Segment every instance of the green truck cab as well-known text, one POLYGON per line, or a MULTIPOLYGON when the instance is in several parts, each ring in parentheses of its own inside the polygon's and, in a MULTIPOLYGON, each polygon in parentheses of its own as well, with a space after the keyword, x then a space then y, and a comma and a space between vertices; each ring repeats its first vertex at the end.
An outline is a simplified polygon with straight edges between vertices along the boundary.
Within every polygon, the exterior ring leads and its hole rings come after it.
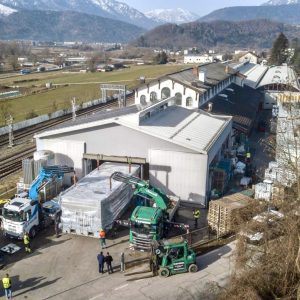
POLYGON ((166 233, 165 222, 164 223, 165 216, 163 211, 159 208, 150 207, 142 206, 137 206, 131 215, 130 220, 130 229, 129 240, 131 248, 146 251, 150 250, 152 240, 159 240, 165 237, 166 233))
POLYGON ((169 224, 172 221, 177 210, 180 205, 180 201, 173 202, 160 190, 149 185, 149 183, 136 177, 117 172, 112 174, 111 178, 118 181, 131 185, 134 189, 134 195, 146 199, 148 204, 144 206, 137 206, 131 214, 129 225, 130 225, 130 231, 129 236, 130 248, 143 251, 151 251, 151 242, 165 238, 168 234, 169 224))

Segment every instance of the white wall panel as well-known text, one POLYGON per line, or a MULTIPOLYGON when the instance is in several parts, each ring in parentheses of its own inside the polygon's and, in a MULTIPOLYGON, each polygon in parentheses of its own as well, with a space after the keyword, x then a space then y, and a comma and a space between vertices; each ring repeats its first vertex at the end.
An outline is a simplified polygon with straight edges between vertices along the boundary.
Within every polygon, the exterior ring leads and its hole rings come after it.
POLYGON ((186 201, 194 201, 205 205, 206 193, 207 167, 207 155, 171 151, 157 150, 152 149, 149 150, 150 170, 150 184, 159 188, 170 195, 175 195, 186 201))

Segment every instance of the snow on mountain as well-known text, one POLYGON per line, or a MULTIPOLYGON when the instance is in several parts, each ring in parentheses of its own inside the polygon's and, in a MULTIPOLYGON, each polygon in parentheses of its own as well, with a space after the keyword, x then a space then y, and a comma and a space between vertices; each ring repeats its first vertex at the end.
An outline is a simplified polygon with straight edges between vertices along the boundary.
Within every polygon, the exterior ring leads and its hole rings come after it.
POLYGON ((17 12, 17 10, 11 8, 3 5, 1 3, 0 5, 0 15, 8 16, 9 15, 15 12, 17 12))
POLYGON ((300 0, 271 0, 267 2, 261 5, 265 6, 269 6, 286 5, 300 4, 300 0))
POLYGON ((187 10, 180 8, 177 8, 173 9, 157 9, 146 12, 145 15, 149 18, 158 22, 165 23, 178 23, 176 24, 190 22, 194 21, 199 18, 199 16, 187 10))
POLYGON ((98 15, 104 17, 111 18, 127 22, 142 27, 147 28, 151 28, 157 25, 156 22, 148 18, 142 13, 124 3, 113 0, 35 0, 31 1, 25 0, 0 0, 0 4, 6 5, 10 7, 19 9, 38 10, 69 11, 73 11, 90 14, 98 15))

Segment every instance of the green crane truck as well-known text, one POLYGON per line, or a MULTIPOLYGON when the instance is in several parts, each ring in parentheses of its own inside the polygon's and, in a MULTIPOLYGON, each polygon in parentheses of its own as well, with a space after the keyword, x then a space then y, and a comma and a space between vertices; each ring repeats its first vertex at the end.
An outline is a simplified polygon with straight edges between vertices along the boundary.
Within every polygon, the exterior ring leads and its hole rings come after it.
POLYGON ((148 203, 148 206, 137 206, 132 213, 129 222, 130 231, 129 236, 130 247, 136 250, 147 251, 151 251, 151 244, 153 240, 160 240, 167 237, 170 225, 180 204, 179 200, 175 203, 168 198, 162 191, 149 185, 149 183, 136 177, 124 174, 119 172, 116 172, 112 174, 111 178, 117 181, 120 181, 132 185, 135 190, 134 195, 145 198, 148 203))

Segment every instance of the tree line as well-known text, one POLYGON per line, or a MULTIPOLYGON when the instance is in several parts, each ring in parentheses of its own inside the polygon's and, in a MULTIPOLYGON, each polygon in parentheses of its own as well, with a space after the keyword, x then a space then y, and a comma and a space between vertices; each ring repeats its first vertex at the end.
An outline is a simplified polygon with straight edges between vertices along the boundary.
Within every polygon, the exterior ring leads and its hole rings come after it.
POLYGON ((270 65, 281 65, 284 63, 286 63, 294 67, 299 74, 300 70, 300 42, 298 38, 294 38, 290 40, 282 33, 281 32, 274 42, 271 51, 269 62, 270 65))

